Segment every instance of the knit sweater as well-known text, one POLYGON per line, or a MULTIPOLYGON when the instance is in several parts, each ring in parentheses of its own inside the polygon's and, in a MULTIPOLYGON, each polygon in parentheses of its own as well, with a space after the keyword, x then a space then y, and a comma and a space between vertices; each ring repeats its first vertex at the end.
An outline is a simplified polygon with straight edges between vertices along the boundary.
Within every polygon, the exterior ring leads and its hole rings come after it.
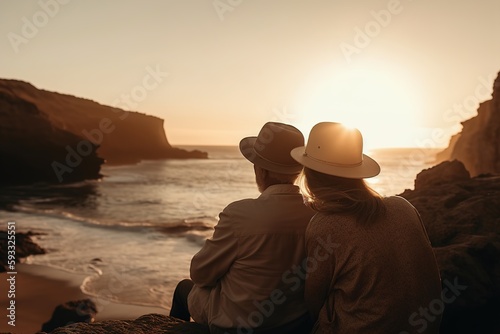
POLYGON ((316 333, 399 333, 438 333, 441 318, 444 306, 441 300, 441 287, 438 266, 423 224, 417 211, 411 204, 401 197, 390 197, 384 199, 387 210, 386 214, 377 221, 364 224, 357 223, 353 216, 319 213, 311 220, 306 232, 306 247, 309 258, 305 292, 307 304, 312 313, 318 316, 316 333))

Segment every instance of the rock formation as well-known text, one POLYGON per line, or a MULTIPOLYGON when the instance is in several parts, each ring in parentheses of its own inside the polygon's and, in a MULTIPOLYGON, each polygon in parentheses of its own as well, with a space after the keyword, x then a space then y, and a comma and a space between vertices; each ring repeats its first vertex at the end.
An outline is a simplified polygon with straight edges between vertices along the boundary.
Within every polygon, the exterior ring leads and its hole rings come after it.
MULTIPOLYGON (((38 245, 32 241, 31 236, 35 235, 34 233, 30 232, 25 233, 17 232, 15 234, 15 241, 16 253, 15 260, 17 264, 21 258, 24 258, 30 255, 45 254, 45 250, 38 245)), ((7 231, 0 231, 0 272, 6 272, 8 263, 8 246, 9 236, 10 236, 7 231)))
POLYGON ((71 182, 86 179, 99 179, 99 170, 104 158, 108 163, 134 163, 144 159, 195 158, 207 158, 207 154, 199 151, 187 151, 173 147, 168 143, 163 127, 163 120, 155 117, 102 105, 93 101, 38 89, 28 83, 20 81, 0 79, 0 158, 4 172, 0 176, 0 184, 8 184, 31 183, 40 181, 49 182, 71 182))
MULTIPOLYGON (((33 183, 41 181, 56 182, 60 181, 54 168, 60 167, 57 162, 64 164, 70 153, 67 146, 77 150, 82 138, 72 133, 54 126, 45 114, 41 112, 36 105, 0 88, 0 160, 2 164, 2 173, 0 173, 0 185, 11 184, 22 184, 33 183)), ((99 177, 100 166, 104 161, 95 154, 96 146, 89 143, 85 149, 90 149, 84 159, 76 160, 80 157, 77 153, 70 157, 71 163, 67 168, 62 181, 68 182, 86 179, 95 179, 99 177)))
POLYGON ((428 187, 457 181, 461 181, 470 179, 470 175, 468 171, 464 167, 463 163, 457 160, 452 160, 454 161, 442 163, 438 165, 428 169, 421 171, 417 176, 415 180, 415 189, 420 189, 428 187))
POLYGON ((478 115, 461 123, 463 128, 460 134, 453 136, 447 149, 438 155, 438 160, 451 160, 456 159, 462 161, 473 177, 482 174, 500 174, 500 72, 494 83, 492 99, 481 103, 478 109, 478 115))
MULTIPOLYGON (((86 323, 77 323, 57 329, 49 333, 56 334, 61 334, 90 333, 96 334, 107 333, 123 333, 146 334, 154 333, 159 334, 164 334, 168 333, 175 334, 210 334, 208 328, 192 322, 187 322, 174 318, 157 314, 151 314, 142 316, 135 320, 109 320, 90 324, 86 323)), ((43 332, 37 333, 42 334, 43 332)))
POLYGON ((97 313, 97 307, 91 299, 81 299, 83 300, 71 301, 58 305, 55 309, 50 320, 42 325, 42 332, 51 332, 57 328, 66 326, 67 325, 81 322, 88 323, 92 323, 97 313))
POLYGON ((443 163, 420 173, 415 180, 415 190, 407 190, 401 195, 412 203, 419 211, 430 238, 439 266, 446 299, 441 330, 441 334, 454 333, 500 333, 500 271, 500 176, 485 176, 469 178, 463 165, 457 161, 443 163))
POLYGON ((460 286, 459 293, 453 301, 445 305, 441 333, 500 333, 500 244, 500 72, 494 83, 492 99, 481 103, 478 109, 478 115, 462 123, 463 127, 461 132, 451 138, 449 147, 438 155, 438 160, 456 159, 462 162, 465 167, 459 166, 459 161, 447 162, 421 173, 417 177, 414 191, 406 191, 402 195, 412 202, 420 212, 435 251, 443 282, 451 282, 460 286), (473 178, 467 178, 464 168, 469 171, 473 178))

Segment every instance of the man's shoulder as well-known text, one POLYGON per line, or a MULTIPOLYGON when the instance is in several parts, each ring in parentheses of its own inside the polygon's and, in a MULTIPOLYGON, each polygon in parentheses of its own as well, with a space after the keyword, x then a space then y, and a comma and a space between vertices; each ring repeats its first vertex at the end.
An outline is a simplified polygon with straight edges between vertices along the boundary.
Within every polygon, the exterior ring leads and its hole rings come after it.
POLYGON ((228 204, 224 210, 228 209, 232 209, 245 208, 249 206, 255 205, 255 202, 259 199, 251 198, 247 198, 243 199, 237 200, 228 204))
POLYGON ((304 204, 301 194, 296 195, 290 194, 287 196, 278 196, 279 198, 260 197, 252 199, 242 199, 231 203, 224 208, 223 214, 232 218, 246 220, 250 218, 254 219, 256 217, 275 217, 281 215, 285 216, 290 215, 300 217, 308 216, 312 218, 314 212, 304 204))
POLYGON ((257 201, 257 199, 248 198, 244 199, 243 199, 232 202, 225 207, 222 212, 222 214, 224 214, 228 216, 232 216, 247 215, 252 212, 255 211, 258 206, 257 201))
POLYGON ((294 203, 298 202, 303 203, 302 195, 298 193, 288 193, 287 196, 276 196, 275 194, 267 195, 262 195, 256 198, 248 198, 235 201, 227 205, 225 209, 246 209, 250 208, 261 207, 269 205, 275 205, 280 204, 275 202, 294 203))

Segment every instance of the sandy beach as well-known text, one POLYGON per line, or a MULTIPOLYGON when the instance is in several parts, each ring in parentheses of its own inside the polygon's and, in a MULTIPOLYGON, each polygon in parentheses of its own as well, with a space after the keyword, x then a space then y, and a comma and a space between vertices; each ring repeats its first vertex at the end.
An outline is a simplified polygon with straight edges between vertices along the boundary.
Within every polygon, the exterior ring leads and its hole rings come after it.
MULTIPOLYGON (((15 278, 15 297, 16 315, 15 327, 8 324, 9 320, 6 309, 10 301, 8 297, 9 285, 6 279, 10 276, 5 273, 0 274, 0 297, 2 313, 0 324, 0 332, 23 333, 35 333, 41 330, 42 324, 50 319, 56 306, 68 301, 86 298, 91 298, 83 293, 79 288, 86 276, 74 274, 43 266, 36 265, 16 264, 17 274, 15 278)), ((99 311, 96 317, 96 321, 115 319, 134 319, 142 315, 152 313, 168 314, 168 310, 162 308, 130 305, 111 303, 93 298, 96 303, 99 311)))

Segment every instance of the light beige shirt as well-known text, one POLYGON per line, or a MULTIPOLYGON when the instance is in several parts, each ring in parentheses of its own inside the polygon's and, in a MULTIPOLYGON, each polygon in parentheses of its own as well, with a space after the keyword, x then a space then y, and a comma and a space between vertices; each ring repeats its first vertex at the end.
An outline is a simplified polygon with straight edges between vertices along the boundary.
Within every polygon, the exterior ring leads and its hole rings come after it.
POLYGON ((305 206, 298 187, 291 185, 274 185, 269 187, 256 199, 246 199, 231 203, 220 214, 220 219, 216 227, 212 238, 208 239, 203 247, 192 259, 190 273, 195 285, 188 298, 189 311, 196 322, 225 328, 274 327, 290 322, 304 315, 307 311, 303 297, 303 278, 304 270, 300 269, 305 258, 305 233, 306 227, 314 212, 305 206))
POLYGON ((366 224, 358 224, 353 217, 331 214, 317 214, 311 221, 307 229, 306 242, 308 255, 316 259, 317 265, 311 268, 306 281, 306 300, 314 314, 319 310, 318 330, 314 333, 333 333, 337 334, 386 333, 406 334, 411 333, 438 333, 444 305, 441 300, 441 284, 438 266, 425 229, 416 210, 411 204, 401 197, 390 197, 384 199, 387 209, 387 215, 378 221, 366 224))

